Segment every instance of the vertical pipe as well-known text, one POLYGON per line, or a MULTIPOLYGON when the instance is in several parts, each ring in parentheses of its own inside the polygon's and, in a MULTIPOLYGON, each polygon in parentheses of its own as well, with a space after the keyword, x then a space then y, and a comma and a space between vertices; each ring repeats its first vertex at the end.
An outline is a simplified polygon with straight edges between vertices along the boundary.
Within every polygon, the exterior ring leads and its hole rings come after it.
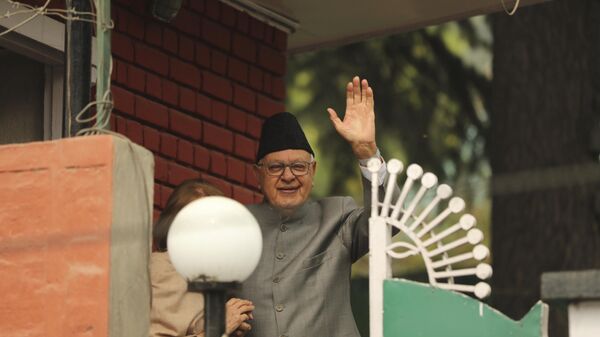
MULTIPOLYGON (((106 95, 110 88, 111 56, 111 31, 112 27, 111 16, 111 0, 94 0, 96 4, 97 14, 96 29, 97 71, 96 94, 96 100, 101 101, 112 99, 106 95)), ((97 106, 98 114, 98 119, 95 125, 104 129, 109 123, 110 111, 110 105, 106 104, 101 104, 97 106)))
MULTIPOLYGON (((65 98, 64 128, 63 135, 67 137, 75 136, 82 126, 78 124, 75 120, 76 115, 89 103, 91 91, 91 47, 92 25, 90 22, 75 20, 66 20, 66 29, 65 74, 65 88, 64 92, 65 98)), ((82 12, 91 12, 90 0, 66 0, 67 9, 82 12)), ((78 16, 87 18, 87 16, 78 16)))
POLYGON ((225 289, 209 289, 204 292, 205 308, 205 337, 221 337, 225 332, 225 289))

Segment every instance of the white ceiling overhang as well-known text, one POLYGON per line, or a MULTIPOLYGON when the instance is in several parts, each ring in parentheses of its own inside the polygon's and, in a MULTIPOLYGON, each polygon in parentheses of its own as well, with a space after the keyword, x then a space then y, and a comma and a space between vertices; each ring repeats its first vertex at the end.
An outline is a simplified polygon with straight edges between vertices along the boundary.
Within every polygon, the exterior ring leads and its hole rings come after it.
MULTIPOLYGON (((501 0, 365 0, 361 1, 347 0, 222 0, 279 28, 291 32, 288 41, 288 52, 293 53, 341 45, 374 37, 413 30, 436 24, 500 11, 504 11, 501 0)), ((520 0, 519 7, 540 3, 546 0, 520 0)), ((510 11, 516 0, 505 0, 506 6, 510 11)))

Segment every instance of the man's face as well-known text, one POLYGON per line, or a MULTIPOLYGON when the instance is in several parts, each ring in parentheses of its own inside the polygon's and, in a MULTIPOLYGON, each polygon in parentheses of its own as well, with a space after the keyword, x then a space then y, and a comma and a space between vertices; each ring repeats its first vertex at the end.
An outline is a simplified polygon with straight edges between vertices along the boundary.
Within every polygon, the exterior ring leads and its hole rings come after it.
POLYGON ((291 213, 300 206, 307 200, 312 189, 314 175, 316 171, 316 162, 311 162, 311 156, 307 151, 290 149, 271 153, 265 156, 259 163, 258 167, 256 168, 262 190, 269 203, 278 209, 286 213, 291 213))

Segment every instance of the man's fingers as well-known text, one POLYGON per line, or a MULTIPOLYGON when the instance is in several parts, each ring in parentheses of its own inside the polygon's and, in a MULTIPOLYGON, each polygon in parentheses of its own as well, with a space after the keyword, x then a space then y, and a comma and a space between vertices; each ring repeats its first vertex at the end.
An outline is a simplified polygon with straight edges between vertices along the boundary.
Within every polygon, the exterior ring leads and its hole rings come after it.
POLYGON ((368 87, 367 91, 366 89, 366 101, 367 105, 371 106, 372 108, 374 105, 374 95, 373 91, 371 87, 368 87))
POLYGON ((353 90, 353 86, 352 82, 348 82, 347 86, 346 87, 346 105, 347 107, 352 105, 353 104, 354 104, 353 90))
POLYGON ((335 129, 338 130, 341 126, 342 122, 335 111, 331 108, 328 108, 327 110, 329 114, 330 120, 331 120, 333 124, 335 129))
POLYGON ((256 308, 255 307, 253 304, 247 304, 239 307, 240 312, 247 312, 252 311, 256 308))
POLYGON ((360 103, 361 95, 360 84, 360 80, 358 76, 355 76, 352 81, 353 87, 353 100, 355 104, 356 104, 360 103))
POLYGON ((361 82, 361 102, 364 103, 366 102, 366 98, 367 92, 369 87, 368 82, 365 78, 361 82))
POLYGON ((243 324, 242 322, 238 328, 238 330, 241 330, 246 332, 251 330, 251 325, 247 323, 243 322, 243 324))

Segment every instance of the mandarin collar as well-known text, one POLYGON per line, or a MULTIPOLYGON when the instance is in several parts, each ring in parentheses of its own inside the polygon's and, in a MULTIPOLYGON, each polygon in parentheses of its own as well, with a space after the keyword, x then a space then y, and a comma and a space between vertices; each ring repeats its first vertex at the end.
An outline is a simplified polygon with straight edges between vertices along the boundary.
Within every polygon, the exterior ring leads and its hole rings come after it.
POLYGON ((305 217, 309 212, 311 204, 314 202, 310 197, 309 199, 291 214, 286 216, 284 215, 267 201, 262 201, 268 208, 270 212, 269 212, 272 217, 270 217, 273 221, 277 221, 279 223, 293 223, 298 221, 305 217))

